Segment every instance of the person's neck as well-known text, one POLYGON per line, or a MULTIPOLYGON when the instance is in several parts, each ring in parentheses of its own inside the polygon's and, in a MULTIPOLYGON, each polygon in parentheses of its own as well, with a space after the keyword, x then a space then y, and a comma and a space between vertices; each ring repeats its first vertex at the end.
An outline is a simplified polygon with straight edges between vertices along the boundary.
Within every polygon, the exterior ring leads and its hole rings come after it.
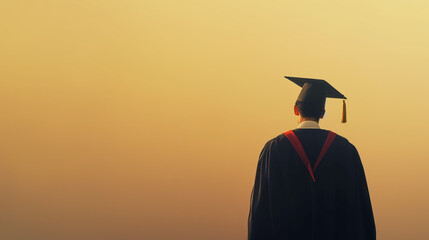
POLYGON ((299 119, 299 123, 306 121, 313 121, 319 123, 319 119, 304 117, 300 116, 299 119))

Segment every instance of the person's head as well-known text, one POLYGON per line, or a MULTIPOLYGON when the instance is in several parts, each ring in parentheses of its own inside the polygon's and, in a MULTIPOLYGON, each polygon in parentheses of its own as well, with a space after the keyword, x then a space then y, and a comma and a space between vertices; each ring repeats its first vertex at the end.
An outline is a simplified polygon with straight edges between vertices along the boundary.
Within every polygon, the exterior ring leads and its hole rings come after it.
POLYGON ((299 101, 299 100, 295 102, 294 111, 295 115, 300 116, 303 118, 310 119, 317 121, 321 118, 323 118, 325 111, 324 106, 325 108, 325 101, 320 102, 316 103, 307 102, 299 101))
MULTIPOLYGON (((299 116, 299 122, 307 120, 313 120, 318 122, 320 118, 323 118, 325 111, 325 106, 326 98, 335 98, 346 99, 346 97, 335 89, 327 82, 325 80, 308 78, 292 77, 286 76, 284 77, 288 79, 296 84, 302 88, 294 107, 295 114, 299 116)), ((346 118, 345 103, 343 99, 343 111, 341 123, 346 123, 346 118)))

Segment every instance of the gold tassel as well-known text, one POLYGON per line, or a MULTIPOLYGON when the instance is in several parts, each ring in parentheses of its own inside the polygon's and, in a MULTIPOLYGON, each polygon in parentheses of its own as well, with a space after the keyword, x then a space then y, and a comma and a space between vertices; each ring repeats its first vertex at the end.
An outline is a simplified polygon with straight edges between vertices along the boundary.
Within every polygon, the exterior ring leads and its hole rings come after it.
POLYGON ((346 107, 345 100, 343 100, 343 109, 342 114, 341 123, 345 123, 347 122, 346 113, 346 107))

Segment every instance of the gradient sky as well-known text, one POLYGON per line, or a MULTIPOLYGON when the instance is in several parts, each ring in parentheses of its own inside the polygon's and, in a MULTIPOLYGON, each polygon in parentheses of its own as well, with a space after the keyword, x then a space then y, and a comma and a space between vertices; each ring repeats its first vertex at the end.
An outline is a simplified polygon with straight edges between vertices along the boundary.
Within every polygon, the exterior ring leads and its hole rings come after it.
POLYGON ((358 149, 366 172, 379 239, 422 239, 429 235, 429 198, 427 174, 429 166, 428 129, 425 125, 429 116, 428 92, 429 28, 429 1, 267 1, 221 0, 217 1, 107 0, 41 0, 37 1, 0 1, 0 8, 0 210, 0 238, 7 240, 109 240, 148 239, 152 240, 181 239, 245 239, 251 190, 259 154, 266 141, 298 125, 292 107, 300 88, 283 78, 284 75, 326 79, 347 97, 348 124, 340 124, 341 100, 327 99, 327 115, 320 123, 321 127, 332 130, 349 139, 358 149))

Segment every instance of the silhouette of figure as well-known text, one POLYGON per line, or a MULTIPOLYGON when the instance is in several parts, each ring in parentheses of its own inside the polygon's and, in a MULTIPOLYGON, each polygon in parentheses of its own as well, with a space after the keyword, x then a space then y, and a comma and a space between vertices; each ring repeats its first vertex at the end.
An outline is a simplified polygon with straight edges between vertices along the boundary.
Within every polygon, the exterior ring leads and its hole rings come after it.
MULTIPOLYGON (((260 153, 251 200, 248 221, 248 240, 269 240, 273 239, 292 240, 371 240, 376 239, 376 231, 373 213, 364 170, 359 154, 355 146, 345 138, 331 131, 319 128, 319 119, 324 117, 326 97, 347 99, 329 84, 323 80, 303 78, 285 77, 302 87, 294 107, 295 115, 299 116, 299 124, 297 128, 283 133, 267 142, 260 153)), ((345 122, 345 105, 343 105, 343 122, 345 122)))

